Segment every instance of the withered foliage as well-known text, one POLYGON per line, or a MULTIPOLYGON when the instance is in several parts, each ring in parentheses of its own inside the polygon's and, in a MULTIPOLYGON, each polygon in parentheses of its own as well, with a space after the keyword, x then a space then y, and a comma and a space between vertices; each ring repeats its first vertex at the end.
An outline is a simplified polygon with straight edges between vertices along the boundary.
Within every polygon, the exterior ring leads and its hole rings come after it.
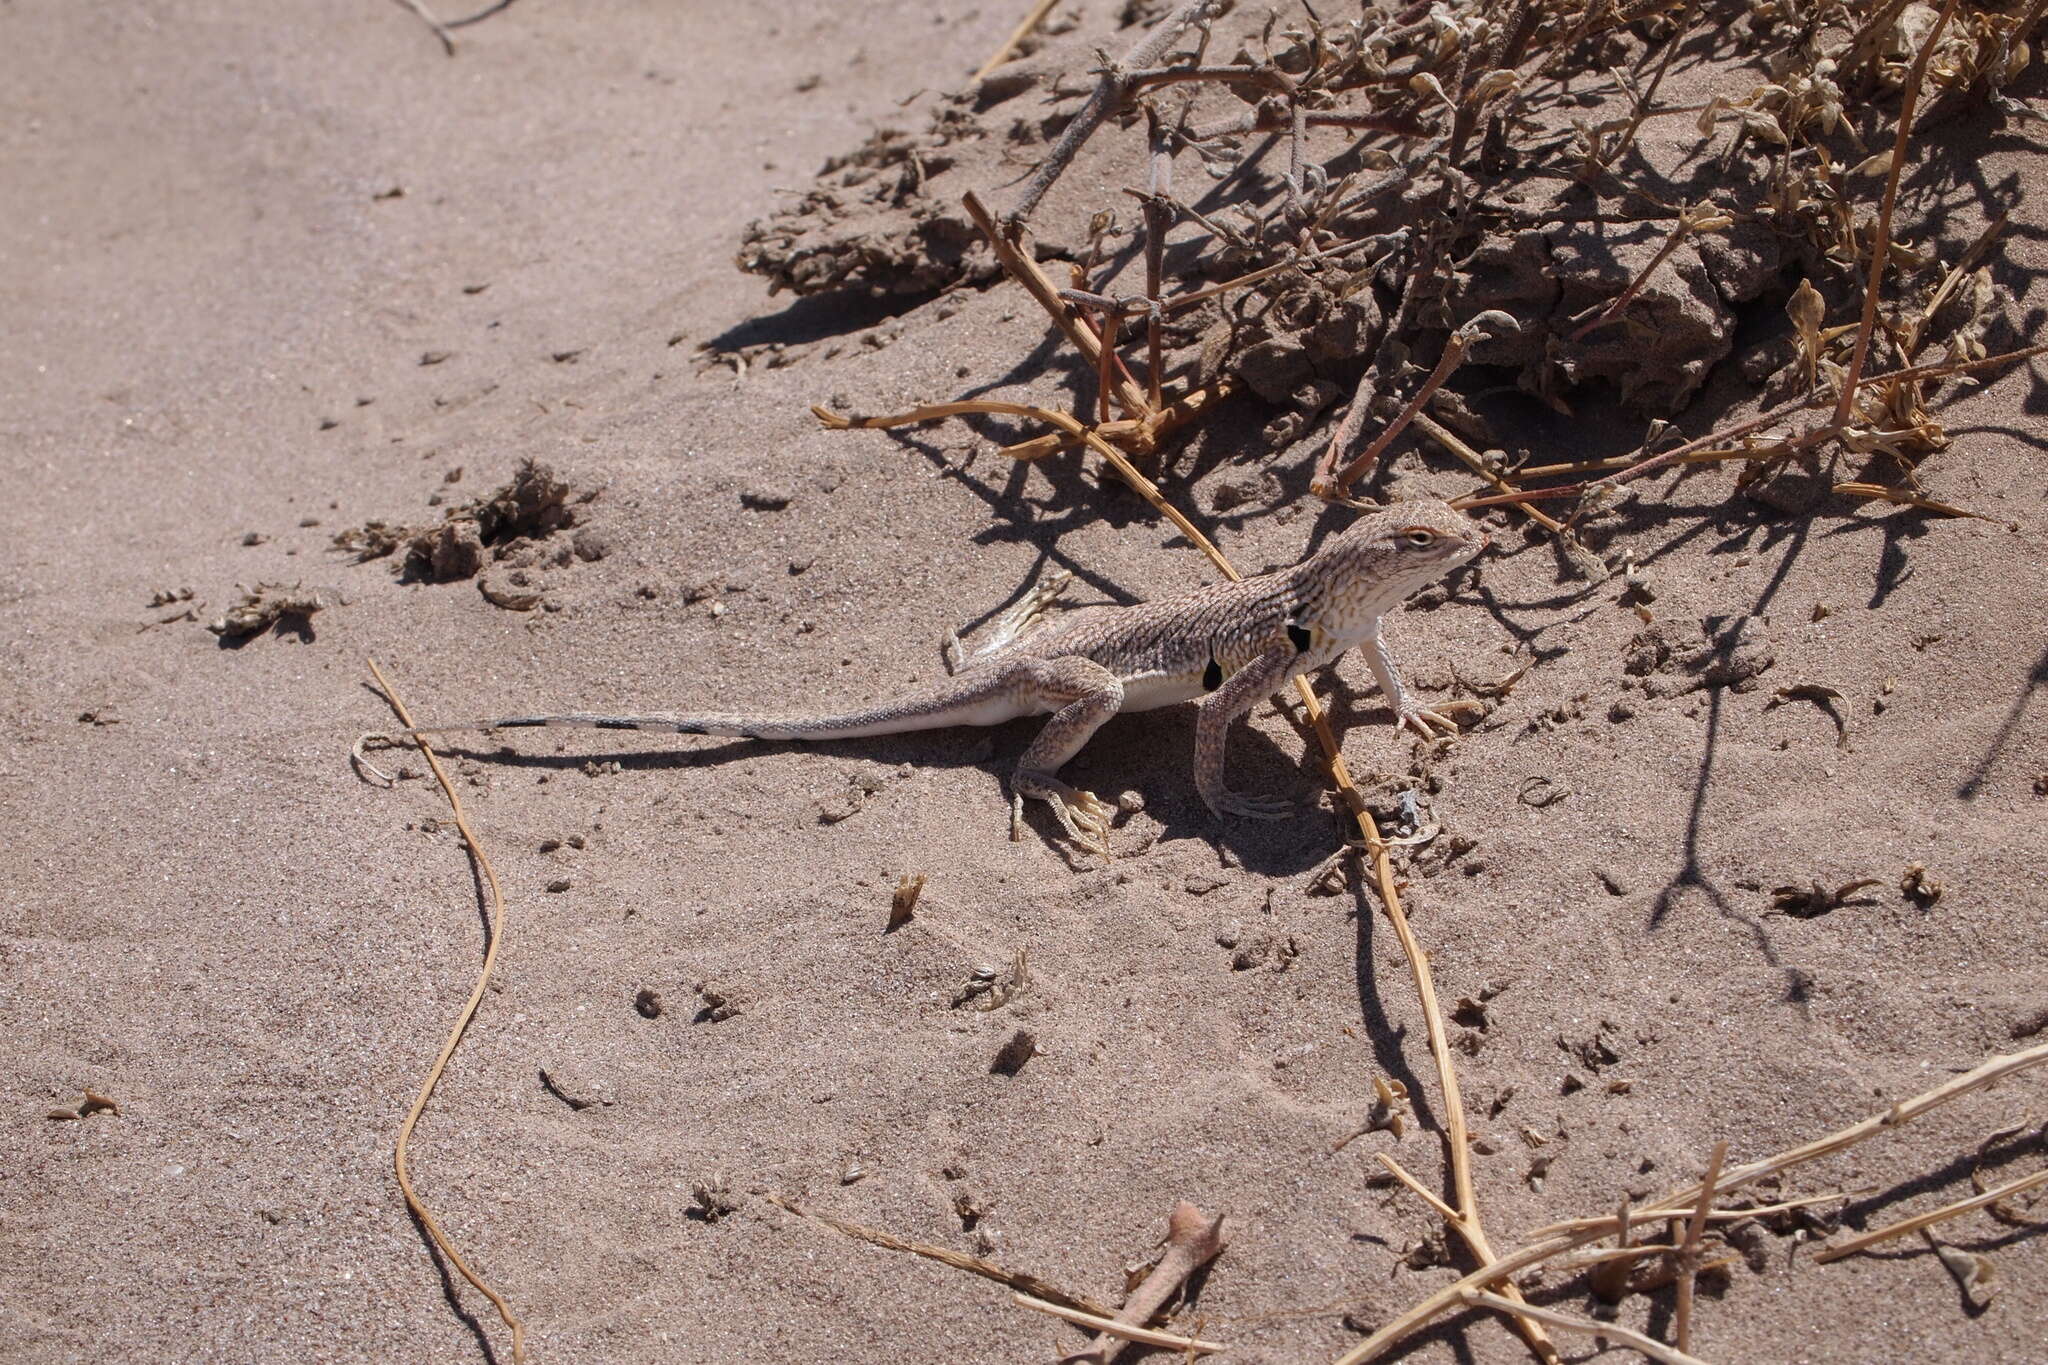
POLYGON ((526 544, 579 524, 579 506, 594 499, 596 491, 579 493, 543 462, 523 460, 509 482, 492 492, 445 512, 442 522, 421 526, 375 521, 343 531, 332 538, 335 546, 366 560, 403 554, 398 566, 402 577, 437 582, 476 577, 493 558, 505 558, 526 544))
MULTIPOLYGON (((1010 197, 1002 230, 1052 277, 1062 301, 1115 343, 1103 371, 1162 402, 1219 381, 1274 405, 1266 443, 1285 447, 1347 412, 1322 466, 1325 476, 1418 391, 1451 337, 1482 314, 1500 314, 1459 361, 1505 370, 1519 388, 1561 411, 1605 391, 1645 417, 1680 413, 1745 337, 1741 368, 1770 401, 1822 405, 1855 386, 1827 435, 1894 484, 1948 440, 1934 413, 1943 388, 1974 382, 1952 371, 1892 380, 1891 369, 1984 359, 2009 306, 1986 266, 2009 205, 1976 205, 1989 229, 1967 242, 1946 239, 1939 177, 1888 185, 1897 147, 1911 164, 1958 153, 1944 138, 2035 115, 2008 92, 2033 60, 2042 3, 1928 5, 1919 1, 1500 0, 1401 7, 1193 3, 1124 5, 1119 34, 1095 20, 935 104, 917 132, 886 130, 827 167, 807 194, 747 233, 739 264, 795 291, 919 296, 994 277, 999 261, 961 204, 969 191, 1010 197), (1858 326, 1876 273, 1877 315, 1858 326)), ((1813 454, 1813 445, 1764 428, 1743 445, 1751 479, 1813 454)))

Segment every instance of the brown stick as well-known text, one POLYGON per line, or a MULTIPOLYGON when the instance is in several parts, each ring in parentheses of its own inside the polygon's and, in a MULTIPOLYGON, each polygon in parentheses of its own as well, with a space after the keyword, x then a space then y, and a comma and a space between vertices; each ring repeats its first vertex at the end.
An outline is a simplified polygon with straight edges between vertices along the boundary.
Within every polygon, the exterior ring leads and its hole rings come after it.
POLYGON ((1525 1314, 1547 1324, 1577 1333, 1608 1337, 1666 1365, 1707 1365, 1704 1361, 1619 1324, 1595 1321, 1507 1299, 1495 1294, 1476 1290, 1467 1292, 1462 1296, 1467 1303, 1505 1313, 1525 1314))
POLYGON ((1816 1263, 1826 1263, 1842 1258, 1880 1242, 1911 1233, 2048 1183, 2048 1168, 1995 1188, 1859 1235, 1815 1254, 1816 1263))
POLYGON ((1123 1340, 1182 1352, 1186 1355, 1221 1352, 1229 1348, 1223 1344, 1119 1323, 1111 1319, 1066 1308, 1020 1293, 1015 1293, 1012 1300, 1020 1305, 1123 1340))
POLYGON ((1422 431, 1440 444, 1503 494, 1524 513, 1555 534, 1567 534, 1563 524, 1522 502, 1527 495, 1524 490, 1510 483, 1489 467, 1479 454, 1460 438, 1426 414, 1418 413, 1414 420, 1422 431))
MULTIPOLYGON (((1170 1214, 1169 1229, 1162 1258, 1111 1321, 1116 1327, 1143 1328, 1188 1278, 1222 1252, 1227 1244, 1222 1232, 1224 1215, 1210 1219, 1190 1201, 1179 1201, 1170 1214)), ((1113 1342, 1100 1336, 1079 1352, 1064 1357, 1062 1365, 1104 1365, 1113 1342)))
POLYGON ((1072 1294, 1029 1273, 1018 1272, 939 1246, 902 1239, 886 1231, 840 1219, 814 1210, 772 1191, 767 1200, 792 1213, 819 1223, 852 1238, 886 1249, 909 1253, 959 1269, 1044 1300, 1105 1317, 1108 1311, 1083 1296, 1072 1294))
MULTIPOLYGON (((977 194, 971 190, 963 196, 962 204, 990 245, 1004 269, 1030 293, 1092 367, 1100 364, 1103 348, 1095 332, 1083 324, 1059 296, 1058 288, 998 225, 977 194)), ((1117 401, 1127 416, 1134 418, 1148 417, 1152 410, 1142 390, 1127 375, 1118 379, 1112 388, 1117 401)))
MULTIPOLYGON (((1815 409, 1823 405, 1807 397, 1788 401, 1756 417, 1714 431, 1663 454, 1647 458, 1598 483, 1603 486, 1615 487, 1689 458, 1696 452, 1734 440, 1773 425, 1796 413, 1815 409)), ((1967 362, 1945 360, 1902 368, 1865 379, 1867 386, 1967 373, 2025 360, 2048 352, 2048 343, 2042 343, 1967 362)), ((1841 428, 1831 422, 1795 437, 1791 448, 1796 449, 1834 435, 1841 428)))
MULTIPOLYGON (((1716 1187, 1725 1194, 1750 1183, 1859 1144, 1971 1092, 2048 1062, 2048 1042, 2021 1052, 1994 1057, 1936 1087, 1892 1106, 1881 1114, 1721 1175, 1716 1187)), ((1360 1365, 1379 1356, 1444 1312, 1459 1306, 1466 1291, 1482 1289, 1580 1246, 1616 1235, 1618 1218, 1609 1215, 1568 1221, 1533 1230, 1524 1246, 1426 1296, 1344 1355, 1335 1365, 1360 1365)), ((1702 1188, 1696 1185, 1671 1192, 1634 1214, 1637 1219, 1663 1219, 1687 1216, 1702 1188)))
POLYGON ((1689 1352, 1691 1347, 1691 1322, 1696 1279, 1699 1268, 1699 1243, 1712 1207, 1715 1188, 1727 1151, 1727 1142, 1723 1140, 1716 1143, 1700 1188, 1699 1196, 1678 1253, 1678 1273, 1674 1319, 1675 1344, 1680 1352, 1689 1352))
MULTIPOLYGON (((408 1169, 408 1148, 414 1130, 446 1066, 475 1015, 492 975, 505 933, 506 913, 502 892, 493 867, 469 825, 460 797, 428 742, 415 733, 411 737, 427 761, 450 804, 455 825, 480 872, 488 892, 490 933, 484 959, 469 997, 460 1009, 401 1126, 394 1150, 395 1175, 405 1201, 440 1251, 466 1280, 490 1301, 511 1333, 514 1365, 522 1365, 526 1358, 523 1323, 506 1300, 463 1259, 414 1190, 408 1169)), ((416 727, 407 707, 372 658, 366 660, 369 669, 406 731, 416 727)))
MULTIPOLYGON (((1225 373, 1210 385, 1193 390, 1144 419, 1122 419, 1098 425, 1095 429, 1102 437, 1141 455, 1152 453, 1177 429, 1207 416, 1242 387, 1235 378, 1225 373)), ((999 453, 1023 461, 1035 460, 1084 443, 1079 435, 1063 430, 1002 447, 999 453)))
POLYGON ((1848 426, 1854 411, 1854 400, 1877 318, 1879 293, 1890 247, 1890 227, 1920 87, 1929 59, 1956 6, 1956 0, 1947 0, 1914 62, 1905 85, 1895 140, 1878 218, 1869 278, 1856 342, 1834 411, 1833 426, 1838 429, 1848 426))
POLYGON ((1218 0, 1190 0, 1153 27, 1123 58, 1103 70, 1087 104, 1069 123, 1056 144, 1027 183, 1005 222, 1014 227, 1022 224, 1095 130, 1130 94, 1132 72, 1155 65, 1188 26, 1204 18, 1218 0))
MULTIPOLYGON (((1512 320, 1498 311, 1478 314, 1448 338, 1437 364, 1422 386, 1401 411, 1364 452, 1344 466, 1331 480, 1312 480, 1311 491, 1325 498, 1343 497, 1351 483, 1373 465, 1391 442, 1414 418, 1428 400, 1463 362, 1466 353, 1481 337, 1490 320, 1512 324, 1512 320)), ((1344 433, 1341 427, 1322 463, 1326 466, 1333 465, 1342 453, 1337 443, 1344 433)))
POLYGON ((994 70, 1008 61, 1017 48, 1044 19, 1059 0, 1036 0, 1031 9, 1012 31, 1000 46, 973 75, 972 80, 977 83, 984 79, 994 70))
POLYGON ((1723 215, 1713 215, 1703 208, 1697 214, 1691 209, 1682 210, 1677 223, 1650 261, 1620 294, 1589 320, 1568 335, 1568 341, 1577 342, 1589 333, 1617 318, 1636 297, 1655 270, 1666 261, 1684 239, 1695 231, 1708 230, 1697 226, 1704 221, 1718 222, 1724 226, 1733 220, 1723 215))

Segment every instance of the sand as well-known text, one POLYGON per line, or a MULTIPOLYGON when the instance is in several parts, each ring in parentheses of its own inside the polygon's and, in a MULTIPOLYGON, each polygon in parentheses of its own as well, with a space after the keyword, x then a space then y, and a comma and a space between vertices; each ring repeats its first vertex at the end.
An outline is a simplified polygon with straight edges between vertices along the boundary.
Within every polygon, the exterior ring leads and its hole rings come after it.
MULTIPOLYGON (((390 1173, 394 1130, 480 964, 478 887, 432 783, 365 784, 347 761, 356 734, 392 724, 363 667, 375 655, 422 720, 565 709, 804 708, 867 700, 937 672, 943 632, 986 619, 1046 569, 1075 569, 1083 599, 1133 601, 1213 573, 1142 504, 1067 457, 1018 468, 960 423, 891 436, 820 431, 811 403, 878 411, 975 389, 1067 405, 1039 311, 1007 284, 908 310, 778 297, 732 263, 742 235, 922 90, 958 87, 1016 21, 1019 5, 515 6, 441 47, 403 6, 17 2, 0 42, 0 432, 10 503, 0 544, 0 994, 8 1026, 0 1055, 0 1356, 16 1360, 510 1360, 509 1335, 472 1291, 455 1306, 390 1173), (507 481, 523 459, 543 460, 590 502, 519 571, 541 606, 508 611, 467 581, 413 584, 332 548, 335 533, 376 519, 420 524, 507 481), (259 582, 320 591, 321 611, 236 643, 205 628, 259 582), (776 340, 801 354, 781 367, 716 355, 776 340), (59 1122, 91 1089, 121 1109, 59 1122)), ((518 1306, 535 1360, 1044 1360, 1080 1341, 981 1279, 854 1241, 776 1207, 770 1196, 993 1260, 1111 1303, 1180 1198, 1228 1215, 1231 1244, 1180 1319, 1249 1362, 1326 1360, 1459 1271, 1418 1199, 1372 1182, 1382 1150, 1442 1189, 1434 1080, 1405 963, 1370 896, 1304 889, 1343 831, 1321 808, 1313 741, 1269 707, 1232 738, 1235 780, 1305 802, 1284 825, 1217 824, 1190 784, 1191 710, 1117 719, 1068 771, 1131 807, 1107 867, 1063 858, 1042 811, 1009 842, 1004 781, 1031 726, 799 747, 558 732, 461 742, 452 767, 510 902, 501 967, 413 1145, 418 1188, 464 1254, 518 1306), (1378 1076, 1419 1097, 1407 1134, 1360 1137, 1378 1076), (1030 983, 997 1010, 955 996, 1023 953, 1030 983), (911 924, 881 932, 902 875, 928 878, 911 924), (1019 1029, 1042 1050, 1013 1076, 989 1068, 1019 1029), (735 1211, 704 1219, 696 1187, 728 1189, 735 1211)), ((1415 868, 1407 900, 1446 1001, 1487 998, 1454 1029, 1494 1240, 1695 1179, 1717 1140, 1743 1161, 1860 1120, 1991 1055, 2036 1045, 2048 997, 2047 525, 2035 374, 2018 369, 1944 414, 1956 444, 1922 470, 1928 491, 2017 526, 1836 501, 1795 517, 1732 499, 1726 470, 1685 481, 1604 545, 1644 564, 1656 618, 1683 646, 1710 616, 1752 616, 1774 662, 1749 685, 1648 696, 1626 670, 1644 626, 1615 581, 1591 591, 1507 517, 1479 576, 1387 628, 1426 699, 1538 664, 1431 772, 1430 817, 1473 848, 1415 868), (1877 879, 1854 903, 1810 919, 1774 912, 1773 887, 1877 879), (1835 688, 1848 741, 1810 700, 1772 701, 1798 683, 1835 688), (1945 888, 1927 907, 1897 888, 1916 860, 1945 888)), ((2001 1292, 1979 1311, 1917 1238, 1824 1267, 1788 1221, 1701 1301, 1694 1350, 1712 1361, 2040 1360, 2048 1350, 2048 1259, 2038 1232, 1973 1214, 1942 1234, 1994 1259, 2001 1292)), ((1868 1227, 2040 1167, 2043 1081, 2031 1074, 1786 1181, 1783 1194, 1852 1191, 1846 1221, 1868 1227)), ((1244 567, 1289 563, 1342 516, 1304 496, 1312 442, 1278 458, 1250 413, 1218 424, 1168 485, 1244 567), (1272 481, 1223 514, 1214 490, 1249 469, 1272 481)), ((1354 659, 1326 686, 1354 769, 1398 779, 1414 760, 1354 659)), ((2045 201, 2019 197, 1997 272, 2023 317, 2039 311, 2045 201)), ((1465 1315, 1408 1349, 1412 1361, 1527 1359, 1499 1323, 1465 1315)), ((2013 200, 2039 166, 2030 126, 1985 141, 1974 182, 2013 200)), ((1524 437, 1557 460, 1580 453, 1575 425, 1556 417, 1524 437)), ((1421 491, 1470 491, 1448 460, 1414 456, 1421 491)), ((1622 1321, 1668 1332, 1669 1291, 1623 1304, 1622 1321)), ((1552 1276, 1540 1299, 1587 1313, 1585 1285, 1552 1276)))

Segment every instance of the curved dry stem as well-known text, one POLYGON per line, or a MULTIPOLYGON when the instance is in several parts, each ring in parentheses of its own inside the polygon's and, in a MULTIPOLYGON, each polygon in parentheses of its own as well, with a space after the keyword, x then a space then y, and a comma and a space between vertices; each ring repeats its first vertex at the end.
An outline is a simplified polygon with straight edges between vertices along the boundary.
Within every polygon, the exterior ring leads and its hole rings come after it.
MULTIPOLYGON (((1467 1292, 1484 1289, 1566 1252, 1618 1234, 1622 1219, 1609 1215, 1564 1222, 1533 1230, 1526 1245, 1428 1295, 1341 1357, 1335 1365, 1359 1365, 1378 1357, 1446 1311, 1459 1307, 1467 1292)), ((1765 1177, 1845 1149, 1905 1123, 1970 1092, 2048 1061, 2048 1042, 2018 1053, 1995 1057, 1937 1087, 1894 1105, 1886 1112, 1791 1149, 1721 1174, 1714 1187, 1725 1193, 1765 1177)), ((1633 1221, 1688 1217, 1696 1204, 1704 1182, 1670 1192, 1652 1204, 1632 1211, 1633 1221)), ((1750 1216, 1755 1210, 1741 1210, 1739 1216, 1750 1216)))
POLYGON ((1947 0, 1924 42, 1906 80, 1892 153, 1876 226, 1876 233, 1864 303, 1853 352, 1835 407, 1833 425, 1838 428, 1848 425, 1854 412, 1854 401, 1877 317, 1878 301, 1891 243, 1891 223, 1918 96, 1929 59, 1956 8, 1957 0, 1947 0))
MULTIPOLYGON (((487 1284, 458 1252, 413 1188, 408 1167, 408 1149, 413 1132, 446 1066, 475 1015, 492 974, 505 932, 506 910, 500 886, 493 867, 467 821, 461 800, 433 750, 422 737, 412 736, 448 799, 456 826, 488 889, 490 935, 484 960, 470 994, 457 1015, 402 1124, 394 1148, 395 1174, 405 1200, 439 1250, 466 1280, 490 1301, 511 1332, 514 1365, 522 1365, 526 1358, 523 1323, 500 1293, 487 1284)), ((407 731, 416 726, 405 704, 382 673, 374 659, 366 659, 370 671, 407 731)))
POLYGON ((1510 1314, 1525 1314, 1552 1326, 1588 1335, 1608 1337, 1666 1365, 1706 1365, 1696 1357, 1619 1324, 1594 1321, 1549 1309, 1533 1307, 1486 1291, 1469 1291, 1461 1297, 1468 1304, 1510 1314))
POLYGON ((1817 1263, 1827 1263, 1888 1240, 1928 1227, 2044 1184, 2048 1184, 2048 1168, 1975 1195, 1865 1233, 1818 1253, 1814 1258, 1817 1263))

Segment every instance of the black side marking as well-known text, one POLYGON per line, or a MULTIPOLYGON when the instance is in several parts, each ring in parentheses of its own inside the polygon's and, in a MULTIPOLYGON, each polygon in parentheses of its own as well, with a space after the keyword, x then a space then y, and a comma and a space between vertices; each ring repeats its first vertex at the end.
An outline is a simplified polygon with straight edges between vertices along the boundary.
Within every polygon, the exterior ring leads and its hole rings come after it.
POLYGON ((639 723, 625 719, 600 719, 595 722, 595 728, 613 730, 635 730, 640 728, 639 723))
POLYGON ((1287 627, 1287 634, 1298 654, 1304 654, 1310 651, 1312 643, 1312 633, 1310 629, 1294 622, 1290 622, 1287 627))
POLYGON ((1219 687, 1224 679, 1224 673, 1220 663, 1212 656, 1202 676, 1201 685, 1205 692, 1212 692, 1219 687))
POLYGON ((494 722, 485 728, 491 729, 506 728, 539 727, 544 726, 549 722, 544 718, 515 718, 494 722))

